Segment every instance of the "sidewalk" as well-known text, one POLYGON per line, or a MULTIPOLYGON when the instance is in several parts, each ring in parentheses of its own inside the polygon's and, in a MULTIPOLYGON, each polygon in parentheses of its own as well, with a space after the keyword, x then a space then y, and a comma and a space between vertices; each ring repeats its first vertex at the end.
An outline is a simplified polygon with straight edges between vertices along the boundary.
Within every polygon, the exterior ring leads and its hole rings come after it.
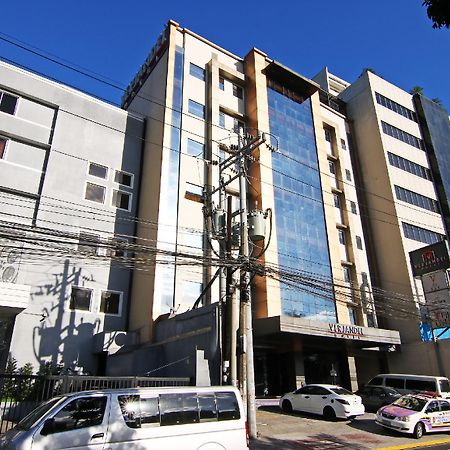
POLYGON ((287 414, 282 412, 278 406, 278 400, 257 400, 257 419, 258 439, 250 442, 250 449, 254 450, 283 449, 300 449, 317 450, 340 449, 353 450, 386 449, 392 448, 396 450, 419 447, 433 443, 449 443, 450 449, 450 434, 438 433, 427 435, 418 440, 403 434, 392 432, 377 425, 374 421, 375 414, 368 413, 351 421, 339 420, 335 422, 329 422, 317 416, 298 413, 287 414))

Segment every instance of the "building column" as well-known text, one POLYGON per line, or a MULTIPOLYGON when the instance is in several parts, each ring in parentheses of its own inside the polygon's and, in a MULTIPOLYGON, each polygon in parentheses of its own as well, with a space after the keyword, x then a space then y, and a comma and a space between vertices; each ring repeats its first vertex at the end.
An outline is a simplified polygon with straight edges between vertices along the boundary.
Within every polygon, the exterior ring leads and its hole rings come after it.
POLYGON ((351 387, 351 391, 354 392, 359 389, 358 388, 357 373, 356 368, 355 357, 351 356, 347 357, 349 372, 351 387))
POLYGON ((296 388, 299 388, 306 384, 305 376, 304 361, 304 356, 302 352, 296 351, 294 354, 294 360, 295 378, 296 388))

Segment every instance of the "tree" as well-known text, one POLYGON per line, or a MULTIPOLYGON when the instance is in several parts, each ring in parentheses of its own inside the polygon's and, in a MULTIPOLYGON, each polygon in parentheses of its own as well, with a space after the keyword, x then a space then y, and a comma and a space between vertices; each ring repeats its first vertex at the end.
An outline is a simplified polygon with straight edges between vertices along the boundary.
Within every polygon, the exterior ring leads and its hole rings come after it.
POLYGON ((433 24, 433 28, 450 28, 450 4, 449 0, 423 0, 422 5, 427 7, 427 13, 428 17, 432 20, 433 24))
POLYGON ((436 104, 440 106, 443 106, 442 101, 438 98, 433 98, 432 101, 436 104))
POLYGON ((423 87, 419 86, 414 86, 410 91, 409 93, 412 95, 416 94, 423 95, 423 91, 424 91, 423 87))

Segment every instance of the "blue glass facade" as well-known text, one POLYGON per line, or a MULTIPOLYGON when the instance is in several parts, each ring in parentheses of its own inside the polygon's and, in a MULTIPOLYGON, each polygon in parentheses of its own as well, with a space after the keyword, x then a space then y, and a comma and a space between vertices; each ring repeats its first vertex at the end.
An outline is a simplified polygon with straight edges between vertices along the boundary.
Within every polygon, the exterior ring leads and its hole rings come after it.
MULTIPOLYGON (((268 87, 269 119, 271 133, 277 137, 280 153, 273 153, 272 160, 273 169, 274 197, 279 264, 301 272, 331 285, 332 281, 330 261, 324 214, 323 203, 310 99, 299 103, 268 87)), ((286 315, 336 323, 336 311, 332 292, 325 293, 315 292, 313 288, 307 286, 304 291, 281 284, 282 315, 286 315)))

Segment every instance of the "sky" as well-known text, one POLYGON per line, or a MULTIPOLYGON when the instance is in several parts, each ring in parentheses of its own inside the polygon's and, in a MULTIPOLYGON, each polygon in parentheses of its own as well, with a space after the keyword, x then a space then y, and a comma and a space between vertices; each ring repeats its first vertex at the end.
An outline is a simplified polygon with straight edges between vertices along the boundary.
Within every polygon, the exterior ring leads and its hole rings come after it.
POLYGON ((242 58, 255 46, 269 56, 310 79, 326 65, 332 73, 349 82, 356 80, 364 68, 371 68, 379 75, 407 91, 417 85, 423 87, 425 95, 430 98, 439 98, 446 109, 450 111, 450 29, 434 30, 421 0, 302 0, 218 1, 174 0, 156 2, 149 0, 122 1, 116 0, 79 0, 71 2, 60 0, 18 0, 2 2, 2 25, 0 29, 0 58, 40 73, 114 103, 119 103, 123 92, 104 83, 93 80, 50 62, 7 41, 56 57, 69 65, 75 65, 108 82, 125 88, 134 76, 169 19, 173 19, 183 27, 191 30, 242 58))

